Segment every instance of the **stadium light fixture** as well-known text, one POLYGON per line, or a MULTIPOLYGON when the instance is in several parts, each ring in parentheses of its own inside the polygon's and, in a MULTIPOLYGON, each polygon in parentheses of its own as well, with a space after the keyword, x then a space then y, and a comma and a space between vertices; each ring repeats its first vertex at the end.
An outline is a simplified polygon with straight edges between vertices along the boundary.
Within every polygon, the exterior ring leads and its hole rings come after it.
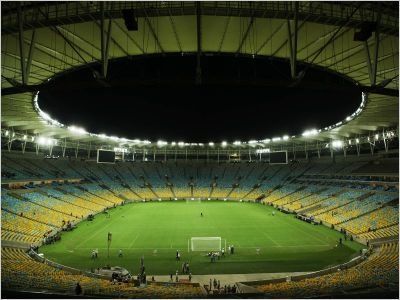
POLYGON ((160 140, 158 141, 157 142, 157 146, 161 146, 159 147, 167 145, 168 143, 164 141, 160 140))
POLYGON ((375 140, 378 140, 379 138, 379 134, 375 134, 375 140))
POLYGON ((283 137, 283 141, 284 139, 285 141, 289 139, 289 136, 288 135, 284 135, 283 137))
POLYGON ((221 143, 222 147, 226 147, 227 146, 227 142, 225 141, 224 141, 221 143))
POLYGON ((346 117, 346 121, 350 121, 352 118, 353 117, 350 116, 346 117))
POLYGON ((265 139, 261 142, 268 143, 271 141, 268 137, 267 139, 265 139))
POLYGON ((174 142, 171 142, 171 146, 176 146, 176 142, 172 141, 174 142))
POLYGON ((349 138, 348 143, 350 146, 352 142, 351 143, 351 139, 350 140, 349 138))
POLYGON ((5 136, 8 136, 9 135, 9 131, 7 129, 5 132, 5 136))
POLYGON ((70 131, 73 133, 80 135, 86 134, 88 133, 85 129, 75 126, 69 126, 68 129, 70 131))
POLYGON ((43 137, 39 137, 37 141, 38 144, 42 145, 46 145, 48 146, 54 143, 54 140, 50 139, 52 138, 43 137))
POLYGON ((343 146, 343 142, 339 140, 334 140, 336 141, 332 141, 332 147, 335 148, 342 148, 343 146))
POLYGON ((251 140, 248 142, 250 145, 255 144, 258 142, 256 140, 251 140))
POLYGON ((27 139, 27 135, 23 135, 23 140, 26 140, 27 139))
POLYGON ((240 146, 241 144, 241 142, 239 141, 235 141, 233 144, 236 146, 240 146))
POLYGON ((209 142, 209 144, 208 145, 212 147, 214 146, 214 143, 213 142, 209 142))
POLYGON ((310 129, 312 130, 307 130, 303 132, 302 136, 306 137, 311 136, 317 135, 318 133, 319 132, 315 129, 310 129))
POLYGON ((273 140, 271 141, 276 142, 281 140, 281 138, 280 137, 276 137, 271 139, 273 140))

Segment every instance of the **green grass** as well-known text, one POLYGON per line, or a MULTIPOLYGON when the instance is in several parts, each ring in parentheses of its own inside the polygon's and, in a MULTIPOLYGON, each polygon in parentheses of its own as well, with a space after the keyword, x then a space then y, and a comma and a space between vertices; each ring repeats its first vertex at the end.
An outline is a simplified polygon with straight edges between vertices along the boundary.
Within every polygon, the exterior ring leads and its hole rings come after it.
POLYGON ((74 231, 63 233, 61 241, 51 245, 41 247, 40 252, 44 253, 46 258, 65 265, 86 270, 104 266, 108 263, 112 266, 123 266, 134 274, 138 273, 140 258, 144 254, 147 274, 166 275, 181 269, 182 261, 189 261, 192 274, 249 273, 311 271, 346 262, 357 254, 362 245, 354 242, 346 241, 343 246, 336 247, 338 239, 344 235, 323 226, 317 226, 298 220, 292 215, 287 215, 276 211, 275 217, 271 214, 274 208, 254 203, 203 201, 179 202, 158 202, 129 204, 110 211, 111 218, 106 218, 104 214, 97 215, 93 222, 83 221, 74 231), (199 252, 188 252, 188 239, 200 236, 219 236, 235 246, 235 255, 228 255, 215 263, 211 263, 209 258, 199 252), (110 249, 110 258, 107 259, 107 232, 112 232, 112 243, 110 249), (99 248, 99 258, 95 260, 90 259, 93 248, 99 248), (175 262, 176 249, 181 251, 181 262, 175 262), (123 249, 123 258, 118 257, 118 249, 123 249), (256 248, 261 248, 258 255, 256 248), (199 216, 202 210, 204 217, 199 216))

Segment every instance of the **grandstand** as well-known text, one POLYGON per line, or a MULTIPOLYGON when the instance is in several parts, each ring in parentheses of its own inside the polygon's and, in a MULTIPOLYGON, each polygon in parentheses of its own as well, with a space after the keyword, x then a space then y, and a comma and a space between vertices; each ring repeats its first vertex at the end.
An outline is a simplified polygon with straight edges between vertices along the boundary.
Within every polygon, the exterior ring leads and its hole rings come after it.
POLYGON ((72 297, 103 298, 208 298, 221 297, 312 298, 317 297, 358 298, 372 295, 377 298, 398 298, 399 250, 398 41, 398 2, 340 3, 336 2, 89 2, 2 2, 1 191, 1 272, 2 298, 68 298, 72 297), (97 84, 108 85, 113 61, 155 56, 167 59, 188 56, 196 59, 196 85, 206 80, 200 60, 219 55, 253 61, 280 59, 287 63, 290 80, 286 86, 270 81, 282 88, 290 88, 299 84, 310 69, 322 70, 358 89, 360 104, 356 111, 336 123, 323 128, 307 129, 301 134, 279 136, 281 128, 274 128, 277 135, 256 140, 214 143, 132 139, 88 132, 82 128, 56 120, 40 108, 38 97, 56 79, 86 68, 93 73, 97 84), (221 241, 221 249, 194 250, 189 243, 192 238, 221 241), (99 268, 124 267, 131 273, 128 277, 99 275, 99 268), (114 157, 101 162, 104 150, 114 157), (181 264, 189 262, 190 272, 181 264), (211 282, 216 277, 222 285, 211 282))

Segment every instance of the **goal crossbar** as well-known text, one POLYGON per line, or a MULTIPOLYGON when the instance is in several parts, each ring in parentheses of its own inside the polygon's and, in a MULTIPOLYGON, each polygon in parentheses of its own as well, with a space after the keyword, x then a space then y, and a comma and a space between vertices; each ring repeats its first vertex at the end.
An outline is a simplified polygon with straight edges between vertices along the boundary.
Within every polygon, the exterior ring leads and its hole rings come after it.
POLYGON ((190 240, 190 250, 193 251, 220 251, 222 247, 222 241, 221 237, 192 237, 190 240))

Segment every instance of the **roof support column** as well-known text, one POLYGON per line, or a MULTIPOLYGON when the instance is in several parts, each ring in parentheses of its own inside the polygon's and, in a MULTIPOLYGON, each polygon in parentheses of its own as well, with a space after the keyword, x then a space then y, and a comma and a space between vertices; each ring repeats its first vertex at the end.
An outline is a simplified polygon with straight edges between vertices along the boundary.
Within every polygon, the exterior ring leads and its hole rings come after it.
POLYGON ((61 144, 62 152, 63 157, 65 157, 66 145, 66 138, 64 138, 64 141, 62 145, 61 144))
POLYGON ((23 155, 25 153, 26 145, 27 141, 25 137, 24 141, 21 146, 22 150, 21 148, 22 152, 23 155))
POLYGON ((320 153, 321 149, 320 148, 319 141, 317 141, 317 152, 319 160, 320 158, 320 153))
POLYGON ((19 1, 17 8, 17 13, 19 29, 19 42, 20 62, 22 78, 22 84, 26 85, 27 83, 26 67, 25 62, 24 40, 24 32, 23 27, 24 17, 23 12, 21 7, 22 5, 19 1))
POLYGON ((385 152, 388 152, 389 146, 389 140, 386 139, 385 135, 385 131, 384 128, 382 134, 385 148, 385 152))
POLYGON ((8 152, 12 151, 11 150, 12 142, 13 142, 14 130, 12 129, 8 136, 8 140, 7 144, 8 152))
POLYGON ((78 158, 79 148, 79 141, 78 139, 77 145, 75 151, 75 158, 78 158))
POLYGON ((372 157, 374 154, 375 142, 374 138, 373 140, 372 138, 373 142, 369 141, 371 140, 370 136, 368 139, 370 145, 371 155, 372 157))
POLYGON ((357 156, 360 156, 360 147, 359 138, 360 137, 356 138, 356 144, 357 156))

